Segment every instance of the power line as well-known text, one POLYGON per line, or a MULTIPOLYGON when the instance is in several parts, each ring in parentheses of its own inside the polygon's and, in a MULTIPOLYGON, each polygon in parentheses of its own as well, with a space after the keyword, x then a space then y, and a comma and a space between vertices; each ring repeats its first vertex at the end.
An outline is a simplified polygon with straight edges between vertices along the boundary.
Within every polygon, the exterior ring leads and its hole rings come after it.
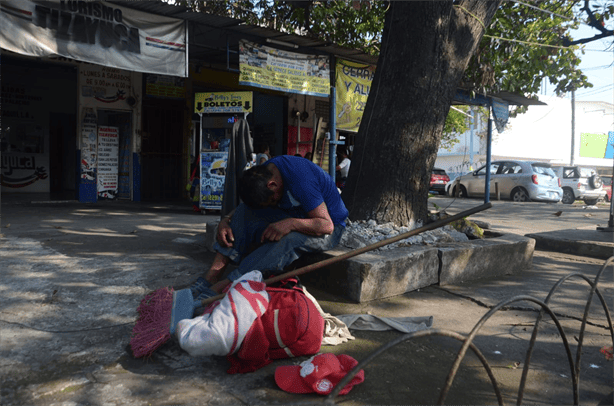
POLYGON ((576 21, 578 20, 574 17, 569 17, 558 14, 544 9, 541 9, 537 7, 518 0, 515 0, 515 2, 536 10, 542 12, 546 13, 565 19, 572 21, 576 21))
POLYGON ((578 93, 578 95, 583 97, 587 96, 591 96, 605 92, 614 89, 614 84, 612 84, 600 88, 588 90, 587 92, 578 93))
MULTIPOLYGON (((506 38, 484 34, 483 37, 485 37, 505 41, 520 43, 528 45, 543 47, 555 48, 560 49, 573 49, 573 47, 567 46, 560 46, 554 45, 544 44, 533 42, 514 39, 506 38)), ((468 14, 480 23, 483 27, 486 32, 486 27, 483 21, 481 20, 475 15, 463 7, 458 5, 453 6, 462 10, 468 14)))
POLYGON ((599 70, 603 69, 607 69, 612 68, 613 64, 612 62, 611 64, 607 65, 598 66, 594 67, 582 68, 582 71, 599 70))

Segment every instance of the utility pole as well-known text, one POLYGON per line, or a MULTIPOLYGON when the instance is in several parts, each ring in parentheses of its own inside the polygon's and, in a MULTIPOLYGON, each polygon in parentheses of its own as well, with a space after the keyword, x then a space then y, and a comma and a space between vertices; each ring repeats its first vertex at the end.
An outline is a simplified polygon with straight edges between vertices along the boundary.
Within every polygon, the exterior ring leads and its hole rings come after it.
POLYGON ((575 145, 575 90, 574 88, 571 92, 571 148, 570 165, 572 166, 574 165, 575 145))
POLYGON ((470 135, 470 149, 469 153, 470 157, 470 170, 473 170, 474 147, 475 125, 476 121, 476 113, 475 109, 473 105, 471 105, 470 108, 471 114, 470 135))

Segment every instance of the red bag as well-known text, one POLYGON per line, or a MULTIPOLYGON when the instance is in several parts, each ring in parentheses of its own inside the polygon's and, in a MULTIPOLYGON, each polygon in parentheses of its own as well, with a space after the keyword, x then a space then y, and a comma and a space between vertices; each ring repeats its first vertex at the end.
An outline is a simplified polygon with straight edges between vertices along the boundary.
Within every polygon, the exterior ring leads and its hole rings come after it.
POLYGON ((297 280, 292 278, 282 281, 279 285, 266 287, 270 297, 269 305, 265 313, 258 319, 254 323, 248 332, 239 351, 227 357, 231 365, 227 372, 231 374, 251 372, 267 365, 274 359, 289 358, 315 354, 319 352, 323 338, 324 320, 315 305, 304 293, 297 280))

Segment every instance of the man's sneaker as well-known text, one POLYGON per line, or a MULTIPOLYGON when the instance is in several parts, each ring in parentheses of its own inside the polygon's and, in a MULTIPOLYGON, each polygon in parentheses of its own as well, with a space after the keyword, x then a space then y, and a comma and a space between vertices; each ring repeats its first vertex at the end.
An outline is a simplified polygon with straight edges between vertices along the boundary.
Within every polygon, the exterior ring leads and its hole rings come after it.
POLYGON ((209 288, 211 287, 211 283, 206 280, 206 279, 202 277, 198 277, 196 281, 190 286, 190 290, 192 294, 192 295, 195 299, 203 292, 208 291, 206 290, 213 292, 209 288))

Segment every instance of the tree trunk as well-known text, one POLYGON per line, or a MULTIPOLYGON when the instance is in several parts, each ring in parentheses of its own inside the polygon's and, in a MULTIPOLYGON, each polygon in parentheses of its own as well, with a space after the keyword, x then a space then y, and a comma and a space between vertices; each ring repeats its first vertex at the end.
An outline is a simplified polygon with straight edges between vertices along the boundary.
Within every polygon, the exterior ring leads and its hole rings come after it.
POLYGON ((484 32, 501 1, 464 0, 460 1, 391 1, 386 17, 377 69, 356 140, 350 171, 342 197, 348 207, 351 220, 375 220, 379 223, 390 222, 413 227, 416 222, 425 220, 428 213, 427 205, 430 176, 436 157, 446 117, 459 83, 471 57, 476 49, 484 32))

